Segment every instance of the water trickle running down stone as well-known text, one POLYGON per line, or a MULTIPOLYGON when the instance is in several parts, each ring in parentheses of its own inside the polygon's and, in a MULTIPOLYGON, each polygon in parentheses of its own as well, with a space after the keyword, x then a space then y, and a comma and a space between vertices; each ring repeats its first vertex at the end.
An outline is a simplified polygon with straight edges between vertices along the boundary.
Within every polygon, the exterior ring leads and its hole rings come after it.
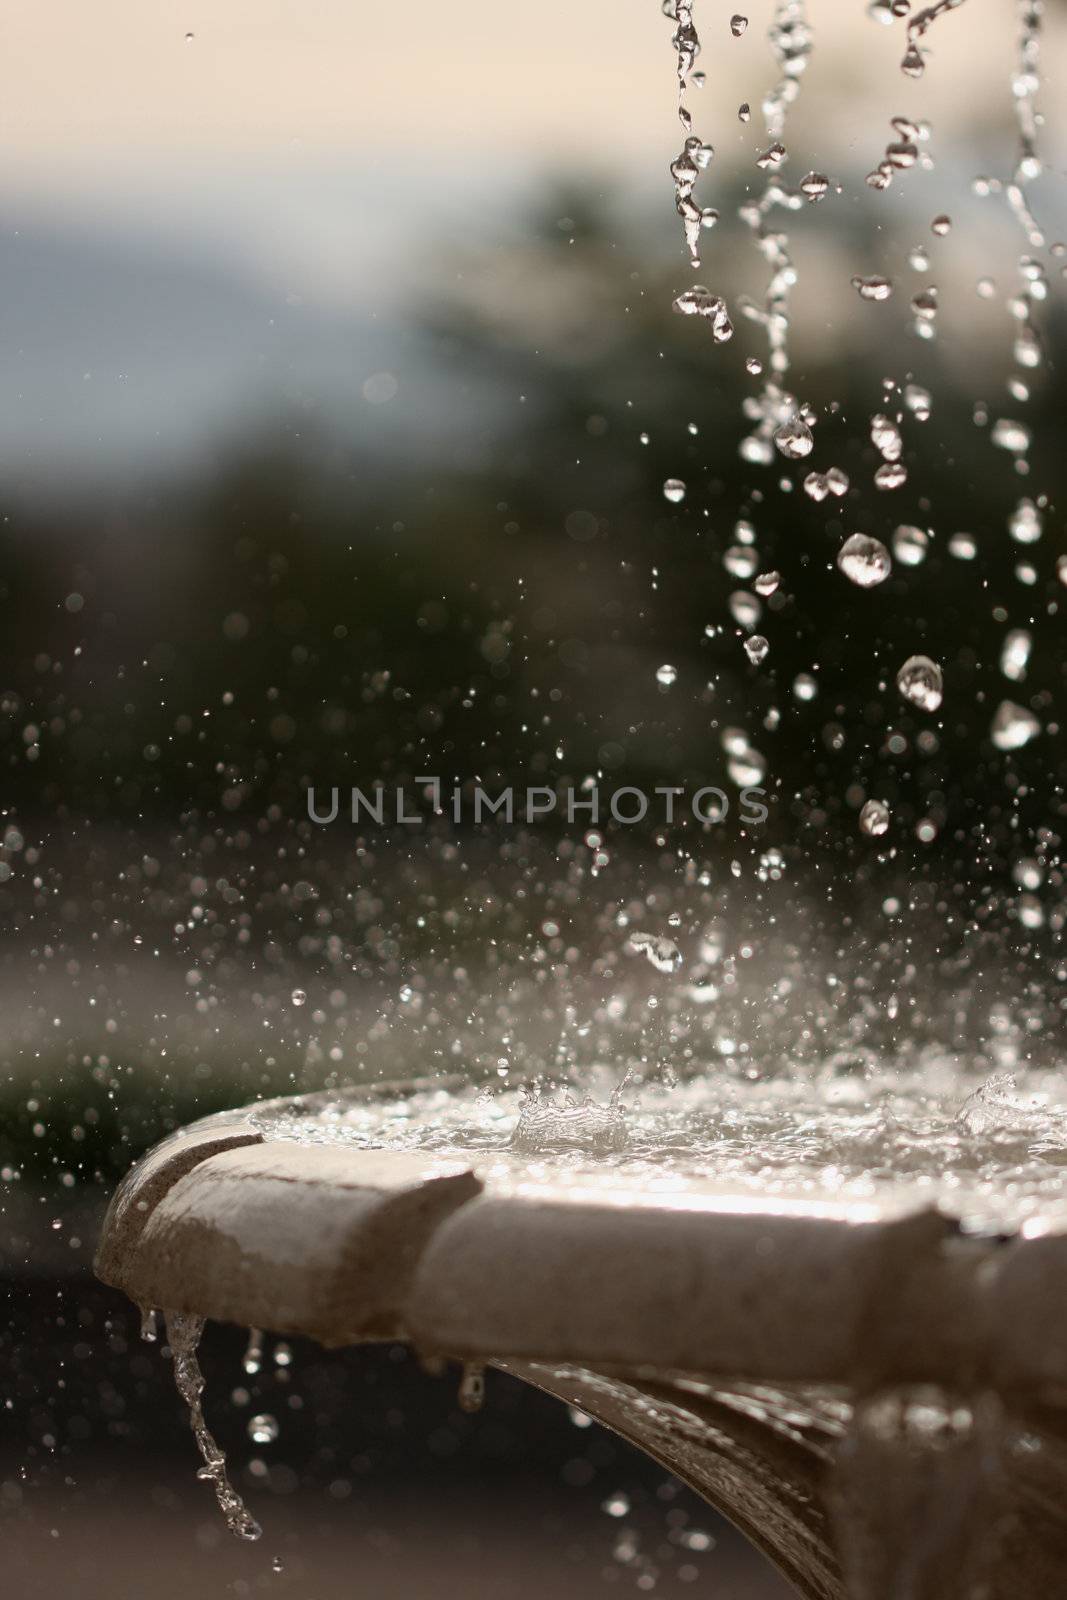
POLYGON ((204 1378, 196 1355, 204 1325, 203 1319, 182 1312, 166 1311, 165 1318, 168 1342, 172 1351, 177 1388, 189 1410, 191 1427, 203 1461, 197 1477, 211 1483, 228 1527, 240 1538, 251 1541, 259 1539, 262 1531, 229 1480, 226 1470, 226 1459, 207 1427, 202 1407, 204 1378))

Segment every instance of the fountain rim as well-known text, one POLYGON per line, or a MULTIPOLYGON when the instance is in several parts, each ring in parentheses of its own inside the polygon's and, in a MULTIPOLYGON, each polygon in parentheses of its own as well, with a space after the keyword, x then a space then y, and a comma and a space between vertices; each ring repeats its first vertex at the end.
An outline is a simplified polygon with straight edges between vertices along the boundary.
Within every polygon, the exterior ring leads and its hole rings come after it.
MULTIPOLYGON (((756 1197, 712 1183, 688 1190, 683 1207, 662 1196, 570 1191, 552 1183, 508 1182, 506 1170, 487 1171, 480 1157, 314 1145, 265 1138, 256 1118, 322 1097, 288 1097, 205 1118, 167 1137, 131 1170, 111 1200, 96 1257, 97 1276, 139 1303, 337 1345, 399 1338, 430 1354, 463 1359, 582 1363, 602 1369, 843 1385, 853 1390, 893 1383, 965 1383, 1042 1395, 1067 1386, 1067 1354, 1041 1333, 1067 1306, 1067 1224, 1050 1224, 1048 1231, 974 1237, 919 1190, 903 1188, 859 1212, 756 1197)), ((370 1085, 360 1096, 372 1100, 450 1086, 438 1080, 370 1085)))

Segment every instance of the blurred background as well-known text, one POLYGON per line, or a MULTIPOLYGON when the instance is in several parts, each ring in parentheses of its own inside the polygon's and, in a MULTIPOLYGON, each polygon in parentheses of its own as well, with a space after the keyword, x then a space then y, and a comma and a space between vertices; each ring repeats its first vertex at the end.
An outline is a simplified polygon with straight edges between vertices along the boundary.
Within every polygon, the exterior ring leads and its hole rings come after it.
MULTIPOLYGON (((305 1403, 262 1472, 231 1393, 240 1361, 226 1329, 208 1346, 216 1419, 284 1552, 231 1550, 200 1485, 164 1362, 135 1346, 131 1311, 91 1285, 89 1262, 103 1203, 133 1158, 175 1124, 254 1096, 415 1071, 575 1081, 597 1059, 753 1076, 808 1068, 842 1045, 914 1057, 935 1048, 971 1065, 1058 1062, 1063 1040, 1062 695, 1062 257, 1045 251, 1044 353, 1025 405, 1009 392, 1022 234, 984 178, 1009 178, 1017 144, 1011 81, 1016 12, 1001 0, 972 0, 934 25, 924 77, 901 76, 904 22, 881 27, 857 0, 813 0, 814 53, 786 132, 789 183, 814 169, 832 180, 827 198, 787 218, 797 267, 789 388, 821 416, 811 462, 755 467, 738 454, 763 334, 735 309, 769 274, 736 210, 763 186, 761 100, 774 78, 762 3, 739 39, 721 14, 699 6, 707 82, 688 102, 715 155, 697 193, 720 212, 698 277, 730 301, 738 331, 721 347, 670 304, 691 281, 667 167, 679 148, 670 24, 654 0, 508 8, 256 0, 14 4, 3 33, 0 181, 0 728, 4 1005, 0 1023, 0 1271, 12 1321, 0 1337, 0 1509, 24 1594, 171 1592, 195 1581, 205 1593, 347 1594, 361 1569, 379 1594, 466 1594, 474 1554, 492 1594, 597 1594, 611 1586, 768 1598, 782 1591, 663 1474, 501 1378, 484 1419, 466 1418, 399 1353, 301 1357, 305 1403), (417 836, 309 826, 304 791, 438 773, 464 784, 723 784, 732 729, 758 749, 772 806, 764 828, 515 829, 427 826, 417 836), (930 419, 905 426, 906 485, 880 493, 869 424, 889 381, 930 391, 930 419), (902 524, 927 535, 921 559, 866 595, 833 568, 842 535, 860 529, 890 543, 902 524), (741 543, 783 576, 759 623, 772 649, 754 668, 729 611, 741 543), (646 1002, 658 978, 625 956, 626 930, 673 927, 686 964, 650 1043, 646 1002), (916 650, 944 665, 945 707, 936 719, 905 706, 892 678, 916 650), (925 164, 871 190, 896 115, 930 122, 925 164), (1014 752, 990 742, 991 717, 1005 696, 1033 710, 1042 735, 1014 752), (908 303, 933 282, 940 293, 936 341, 914 338, 908 303), (1042 538, 1023 545, 1007 531, 1021 496, 1044 497, 1042 538), (800 486, 809 466, 847 471, 849 495, 817 503, 800 486), (1004 679, 1001 650, 1013 629, 1033 633, 1025 680, 1004 679), (1023 419, 1033 440, 1019 459, 991 442, 996 420, 1023 419), (886 839, 864 838, 856 819, 871 796, 893 811, 886 839), (895 281, 892 300, 863 302, 849 279, 875 272, 895 281), (635 1545, 601 1505, 621 1493, 635 1545)), ((1030 187, 1050 244, 1064 238, 1064 10, 1046 6, 1043 174, 1030 187)))

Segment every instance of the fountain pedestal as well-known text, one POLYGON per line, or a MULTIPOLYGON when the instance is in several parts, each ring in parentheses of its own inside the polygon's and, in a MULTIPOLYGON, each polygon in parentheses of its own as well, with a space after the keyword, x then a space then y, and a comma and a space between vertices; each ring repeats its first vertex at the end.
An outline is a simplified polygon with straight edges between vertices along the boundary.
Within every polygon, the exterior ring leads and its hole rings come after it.
MULTIPOLYGON (((141 1305, 311 1337, 331 1346, 366 1340, 407 1340, 423 1354, 496 1365, 575 1405, 642 1448, 728 1516, 812 1600, 1044 1600, 1067 1587, 1067 1339, 1067 1211, 1061 1201, 997 1228, 932 1203, 928 1184, 901 1180, 834 1203, 804 1193, 769 1194, 667 1169, 637 1185, 615 1160, 574 1160, 485 1149, 375 1147, 334 1137, 309 1138, 319 1106, 295 1101, 206 1120, 164 1142, 131 1173, 113 1200, 96 1260, 99 1275, 141 1305)), ((374 1098, 358 1100, 364 1122, 374 1098)))

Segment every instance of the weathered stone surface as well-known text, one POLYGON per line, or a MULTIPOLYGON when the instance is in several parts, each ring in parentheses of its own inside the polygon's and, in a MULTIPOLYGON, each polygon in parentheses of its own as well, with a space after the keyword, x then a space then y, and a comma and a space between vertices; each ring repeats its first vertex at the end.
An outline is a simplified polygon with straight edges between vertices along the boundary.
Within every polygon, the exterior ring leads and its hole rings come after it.
POLYGON ((98 1272, 138 1302, 337 1343, 404 1337, 425 1353, 499 1365, 584 1409, 653 1455, 731 1517, 811 1600, 1038 1600, 1067 1589, 1067 1354, 1060 1333, 1067 1310, 1067 1236, 1062 1205, 975 1234, 919 1184, 885 1184, 839 1205, 781 1193, 769 1198, 690 1175, 627 1183, 609 1157, 590 1166, 487 1148, 374 1147, 361 1116, 316 1135, 317 1102, 265 1120, 262 1107, 206 1121, 166 1141, 128 1177, 112 1203, 98 1257, 98 1272))

